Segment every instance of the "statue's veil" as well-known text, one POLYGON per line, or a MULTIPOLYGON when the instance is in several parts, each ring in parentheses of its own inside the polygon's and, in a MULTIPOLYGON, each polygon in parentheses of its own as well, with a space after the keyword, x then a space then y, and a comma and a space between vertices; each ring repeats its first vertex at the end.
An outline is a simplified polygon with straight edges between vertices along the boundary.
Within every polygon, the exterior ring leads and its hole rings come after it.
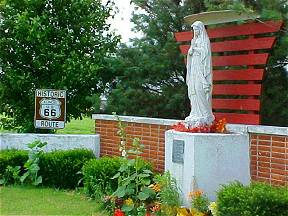
MULTIPOLYGON (((200 40, 200 44, 203 46, 204 50, 205 51, 201 53, 201 61, 204 66, 204 69, 203 74, 207 81, 208 82, 212 85, 212 69, 211 54, 210 41, 204 25, 201 21, 195 21, 191 26, 192 28, 195 27, 199 29, 200 33, 197 39, 198 40, 200 40), (208 77, 209 76, 211 77, 208 77)), ((193 39, 194 40, 195 36, 193 39)))

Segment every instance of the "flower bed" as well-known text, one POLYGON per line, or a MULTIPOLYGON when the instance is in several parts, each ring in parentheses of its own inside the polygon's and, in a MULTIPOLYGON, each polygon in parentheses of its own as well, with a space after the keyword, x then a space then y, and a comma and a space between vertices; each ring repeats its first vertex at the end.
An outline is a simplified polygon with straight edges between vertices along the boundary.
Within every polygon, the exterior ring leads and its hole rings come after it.
POLYGON ((208 125, 199 127, 187 127, 187 125, 183 122, 179 122, 173 125, 172 128, 173 129, 180 132, 200 133, 225 133, 227 132, 226 128, 227 122, 225 118, 222 119, 214 121, 212 125, 208 125))

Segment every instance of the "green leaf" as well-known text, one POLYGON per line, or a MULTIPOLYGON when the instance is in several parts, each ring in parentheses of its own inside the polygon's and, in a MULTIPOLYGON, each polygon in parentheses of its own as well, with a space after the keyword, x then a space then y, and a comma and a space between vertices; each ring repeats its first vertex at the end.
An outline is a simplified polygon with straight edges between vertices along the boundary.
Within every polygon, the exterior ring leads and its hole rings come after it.
POLYGON ((138 177, 141 178, 150 177, 150 174, 148 174, 142 173, 144 174, 139 174, 138 177))
POLYGON ((125 163, 123 163, 119 169, 119 172, 123 172, 127 170, 129 168, 127 164, 125 163))
POLYGON ((39 165, 35 163, 33 163, 29 168, 29 170, 33 173, 35 173, 39 171, 40 169, 39 165))
POLYGON ((0 185, 5 185, 6 183, 5 179, 0 179, 0 185))
POLYGON ((143 169, 143 172, 148 174, 152 174, 154 173, 150 170, 145 169, 144 171, 143 169))
POLYGON ((127 166, 133 167, 135 164, 135 159, 130 159, 127 164, 129 165, 127 166))
POLYGON ((120 198, 124 197, 126 192, 126 187, 125 186, 121 186, 117 188, 117 190, 112 194, 120 198))
POLYGON ((133 195, 135 193, 135 189, 133 188, 126 188, 126 195, 133 195))
POLYGON ((142 191, 143 192, 140 192, 138 196, 137 196, 139 200, 142 200, 143 201, 149 198, 150 196, 150 194, 146 192, 142 191))
POLYGON ((114 175, 111 179, 115 179, 119 177, 121 174, 119 171, 118 173, 114 175))
POLYGON ((28 171, 24 173, 20 178, 21 183, 23 183, 29 175, 29 171, 28 171))
POLYGON ((128 205, 124 204, 121 209, 123 211, 126 213, 127 213, 133 210, 134 208, 134 204, 128 205))
POLYGON ((151 184, 151 180, 149 178, 145 178, 141 180, 142 184, 147 186, 151 184))
POLYGON ((39 176, 33 183, 33 185, 37 186, 38 185, 42 183, 42 176, 39 176))

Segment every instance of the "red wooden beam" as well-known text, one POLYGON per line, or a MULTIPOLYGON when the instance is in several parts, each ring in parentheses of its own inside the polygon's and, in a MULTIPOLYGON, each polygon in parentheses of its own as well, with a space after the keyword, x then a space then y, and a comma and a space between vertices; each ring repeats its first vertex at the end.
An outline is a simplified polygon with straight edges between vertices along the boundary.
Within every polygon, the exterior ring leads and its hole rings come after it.
POLYGON ((260 116, 256 114, 248 114, 230 113, 214 113, 214 114, 217 120, 218 119, 226 118, 227 122, 227 123, 238 124, 245 124, 258 125, 260 122, 260 116))
POLYGON ((208 29, 208 34, 210 38, 220 38, 237 36, 250 35, 262 34, 267 33, 278 32, 281 28, 283 26, 283 22, 281 21, 266 21, 268 22, 261 23, 257 22, 244 24, 242 25, 228 26, 217 28, 212 29, 208 29))
MULTIPOLYGON (((235 40, 229 41, 217 42, 211 43, 211 46, 212 52, 217 52, 236 51, 243 51, 254 50, 267 49, 271 49, 276 39, 276 37, 265 37, 263 38, 259 38, 240 40, 235 40)), ((187 55, 188 50, 190 46, 191 45, 180 45, 180 49, 181 53, 187 55)))
POLYGON ((265 53, 261 54, 252 54, 242 55, 224 56, 213 56, 212 58, 212 62, 213 66, 232 66, 259 65, 265 65, 267 62, 269 54, 268 53, 265 53))
POLYGON ((263 77, 264 69, 246 69, 242 70, 214 70, 213 73, 213 79, 214 81, 231 80, 249 80, 254 81, 259 80, 261 81, 263 77))
MULTIPOLYGON (((264 53, 260 54, 251 54, 243 55, 223 56, 213 56, 212 58, 212 62, 213 66, 237 66, 264 65, 266 64, 268 59, 269 55, 268 53, 264 53)), ((186 63, 186 59, 184 59, 185 65, 186 63)))
POLYGON ((256 99, 223 99, 213 98, 212 101, 212 105, 213 109, 218 109, 237 110, 246 110, 259 111, 260 109, 260 100, 256 99))
POLYGON ((261 84, 217 84, 213 85, 213 90, 212 94, 215 95, 238 95, 255 96, 259 96, 261 93, 261 84))
MULTIPOLYGON (((249 23, 241 25, 232 26, 228 26, 216 28, 207 29, 207 32, 210 39, 215 38, 221 38, 238 36, 259 34, 270 33, 279 31, 283 25, 283 21, 266 21, 268 22, 261 23, 257 22, 253 23, 249 23)), ((192 39, 193 35, 192 31, 188 31, 184 32, 180 32, 174 33, 174 34, 176 41, 181 42, 189 41, 192 39)))

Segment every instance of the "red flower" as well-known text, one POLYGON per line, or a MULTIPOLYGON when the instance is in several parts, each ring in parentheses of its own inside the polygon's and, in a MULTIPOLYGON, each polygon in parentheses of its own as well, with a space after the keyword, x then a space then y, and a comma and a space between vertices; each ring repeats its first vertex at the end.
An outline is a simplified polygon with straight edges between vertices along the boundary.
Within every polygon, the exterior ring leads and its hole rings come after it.
POLYGON ((183 122, 179 122, 173 125, 172 124, 172 129, 174 129, 176 131, 183 132, 200 133, 225 133, 226 131, 226 126, 227 122, 225 118, 219 120, 215 120, 211 126, 206 125, 204 126, 191 128, 187 128, 183 122))
POLYGON ((113 216, 125 216, 124 212, 121 211, 121 209, 116 209, 113 216))
POLYGON ((173 125, 172 124, 172 129, 173 129, 180 132, 189 132, 189 131, 188 127, 187 129, 183 122, 179 122, 177 123, 173 125))

